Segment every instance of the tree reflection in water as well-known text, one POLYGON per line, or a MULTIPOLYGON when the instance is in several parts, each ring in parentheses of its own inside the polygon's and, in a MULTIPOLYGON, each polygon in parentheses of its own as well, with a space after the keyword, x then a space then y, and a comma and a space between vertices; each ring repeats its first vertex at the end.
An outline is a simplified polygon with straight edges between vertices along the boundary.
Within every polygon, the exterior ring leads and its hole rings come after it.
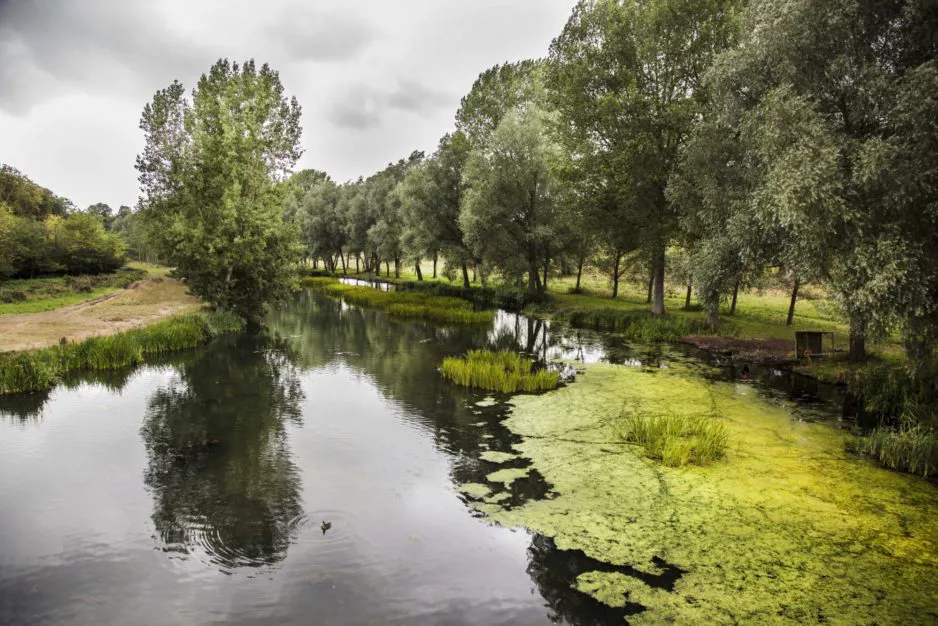
POLYGON ((286 422, 299 422, 302 396, 299 379, 284 346, 264 336, 224 336, 181 362, 177 377, 150 397, 141 432, 149 458, 144 480, 154 499, 153 521, 165 550, 187 554, 203 552, 212 562, 224 568, 275 564, 285 558, 290 539, 292 521, 300 515, 299 474, 290 459, 286 436, 286 422))

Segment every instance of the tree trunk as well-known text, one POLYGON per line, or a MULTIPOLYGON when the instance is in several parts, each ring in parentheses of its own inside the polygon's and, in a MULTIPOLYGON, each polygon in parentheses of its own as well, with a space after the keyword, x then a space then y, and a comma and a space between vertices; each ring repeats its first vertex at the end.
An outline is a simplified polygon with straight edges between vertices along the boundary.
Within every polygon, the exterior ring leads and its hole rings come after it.
POLYGON ((545 258, 543 273, 543 288, 546 293, 548 286, 549 262, 549 257, 545 258))
POLYGON ((797 276, 794 281, 787 318, 786 325, 790 327, 793 323, 793 321, 798 293, 799 287, 799 281, 797 276))
POLYGON ((692 283, 688 282, 685 301, 685 309, 690 309, 691 305, 692 289, 692 283))
POLYGON ((865 343, 866 321, 858 318, 852 318, 850 321, 849 338, 849 345, 848 360, 855 363, 866 361, 865 343))
POLYGON ((420 260, 416 260, 418 261, 415 264, 415 268, 418 281, 423 281, 423 277, 420 265, 420 260))
POLYGON ((653 272, 648 281, 647 288, 647 293, 646 304, 651 304, 653 299, 653 294, 654 278, 655 274, 653 272))
POLYGON ((729 315, 734 317, 736 312, 738 293, 740 280, 738 278, 734 284, 734 288, 729 315))
POLYGON ((386 268, 386 277, 390 278, 390 260, 386 258, 385 262, 386 268))
POLYGON ((665 279, 665 249, 662 245, 658 252, 655 266, 654 285, 654 300, 651 312, 655 315, 663 315, 665 312, 664 295, 665 279))
POLYGON ((719 304, 720 298, 718 293, 714 292, 708 299, 707 320, 710 327, 715 330, 719 324, 719 304))
POLYGON ((471 286, 468 273, 468 268, 466 263, 462 263, 461 267, 462 271, 463 279, 463 287, 469 289, 471 286))
POLYGON ((582 272, 584 261, 584 255, 580 255, 578 259, 577 279, 576 280, 575 292, 579 293, 581 289, 581 280, 582 272))
POLYGON ((619 270, 621 261, 621 254, 616 253, 614 264, 613 277, 613 282, 612 299, 615 299, 617 297, 618 293, 620 274, 619 270))
POLYGON ((476 283, 477 281, 477 265, 473 263, 472 270, 472 283, 476 283))
POLYGON ((436 279, 437 277, 437 269, 438 253, 434 251, 433 260, 433 278, 436 279))
POLYGON ((529 264, 529 278, 528 289, 531 291, 535 291, 539 292, 542 290, 542 286, 540 278, 540 268, 539 268, 536 260, 529 258, 528 262, 529 264))
POLYGON ((355 256, 356 264, 356 274, 360 274, 360 256, 357 252, 355 256))
POLYGON ((348 273, 347 270, 346 260, 344 254, 340 251, 338 255, 341 260, 342 263, 343 273, 346 274, 348 273))
POLYGON ((394 270, 395 278, 399 278, 400 276, 400 258, 395 256, 394 261, 394 270))

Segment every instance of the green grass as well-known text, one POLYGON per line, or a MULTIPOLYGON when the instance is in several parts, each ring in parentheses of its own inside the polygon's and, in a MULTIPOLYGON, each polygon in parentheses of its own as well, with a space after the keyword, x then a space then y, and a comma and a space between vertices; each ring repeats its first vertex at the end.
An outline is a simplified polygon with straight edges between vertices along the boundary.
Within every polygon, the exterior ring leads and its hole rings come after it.
POLYGON ((718 329, 713 329, 702 319, 695 319, 671 314, 663 316, 653 316, 644 311, 636 311, 611 308, 596 308, 561 311, 551 314, 552 318, 568 322, 573 327, 615 332, 622 334, 625 338, 646 343, 661 342, 676 342, 689 335, 733 335, 735 331, 730 323, 724 322, 718 329))
POLYGON ((32 351, 0 355, 0 394, 38 391, 52 387, 68 372, 79 370, 106 370, 137 364, 146 356, 195 347, 224 332, 233 332, 242 328, 243 320, 231 314, 214 313, 209 315, 187 315, 166 319, 148 327, 32 351))
POLYGON ((655 414, 636 413, 627 417, 624 438, 642 446, 649 457, 660 460, 665 465, 672 467, 681 467, 689 464, 704 465, 724 456, 728 443, 728 432, 726 426, 712 415, 689 415, 677 413, 655 414))
POLYGON ((134 267, 128 266, 113 273, 96 275, 61 276, 13 280, 0 282, 0 315, 9 314, 22 314, 46 311, 74 304, 114 292, 146 277, 149 270, 144 267, 134 267))
POLYGON ((440 371, 444 378, 461 386, 505 393, 546 391, 557 387, 559 380, 559 373, 546 370, 534 370, 532 361, 516 353, 508 352, 495 352, 487 350, 471 350, 463 357, 447 357, 441 364, 440 371))
POLYGON ((325 277, 307 277, 302 280, 304 285, 316 288, 330 296, 340 298, 352 304, 385 310, 391 316, 403 318, 420 318, 447 324, 463 324, 488 323, 492 321, 494 314, 490 311, 475 311, 470 302, 457 297, 433 295, 429 293, 405 291, 384 291, 366 286, 346 285, 333 278, 325 277))
POLYGON ((861 438, 855 444, 856 450, 872 457, 884 466, 891 469, 920 475, 924 477, 934 476, 938 466, 938 432, 920 424, 896 429, 884 428, 877 428, 869 436, 861 438))

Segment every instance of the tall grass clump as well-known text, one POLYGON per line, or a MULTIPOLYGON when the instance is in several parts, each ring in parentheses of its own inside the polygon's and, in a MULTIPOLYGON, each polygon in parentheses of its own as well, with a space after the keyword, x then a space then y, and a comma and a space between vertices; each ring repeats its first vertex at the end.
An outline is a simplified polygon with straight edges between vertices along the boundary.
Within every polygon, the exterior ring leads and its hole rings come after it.
POLYGON ((462 386, 506 393, 521 392, 538 392, 553 389, 559 384, 559 372, 544 370, 534 370, 532 361, 516 353, 503 351, 495 352, 488 350, 471 350, 463 357, 448 357, 443 360, 440 370, 444 378, 462 386))
POLYGON ((934 476, 938 467, 938 432, 922 424, 917 424, 894 429, 885 427, 876 429, 869 435, 860 439, 856 445, 857 451, 872 457, 886 468, 920 475, 926 478, 934 476))
POLYGON ((441 323, 458 324, 489 323, 493 317, 492 311, 474 311, 471 303, 458 297, 448 296, 436 296, 426 292, 416 291, 383 291, 372 287, 344 284, 333 279, 315 277, 303 279, 304 284, 318 289, 329 296, 342 299, 351 304, 384 310, 391 316, 403 318, 421 318, 441 323))
POLYGON ((733 328, 726 323, 717 329, 711 328, 706 321, 671 315, 665 316, 654 316, 644 312, 626 311, 609 308, 590 310, 577 310, 561 312, 554 315, 555 319, 566 321, 573 327, 621 333, 626 339, 647 343, 664 342, 676 342, 689 335, 733 334, 733 328))
POLYGON ((68 372, 79 370, 107 370, 140 363, 145 356, 195 347, 222 333, 238 331, 244 326, 241 318, 229 313, 214 313, 209 315, 186 315, 168 319, 147 327, 107 336, 90 338, 80 342, 24 352, 0 355, 0 394, 38 391, 52 387, 68 372))
POLYGON ((704 414, 692 415, 674 413, 654 414, 636 413, 627 417, 625 439, 641 445, 648 456, 662 461, 665 466, 678 467, 690 464, 703 465, 723 457, 728 445, 728 432, 725 425, 713 416, 704 414))

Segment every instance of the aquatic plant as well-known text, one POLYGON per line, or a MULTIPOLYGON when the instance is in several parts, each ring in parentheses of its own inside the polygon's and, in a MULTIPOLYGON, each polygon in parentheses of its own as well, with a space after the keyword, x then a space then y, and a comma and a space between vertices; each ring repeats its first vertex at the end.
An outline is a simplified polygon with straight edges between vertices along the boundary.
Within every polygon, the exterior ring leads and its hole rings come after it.
POLYGON ((640 444, 648 456, 661 460, 666 466, 679 467, 690 464, 703 465, 723 457, 728 446, 728 433, 725 425, 712 415, 672 413, 652 414, 638 413, 627 416, 627 429, 624 434, 625 439, 640 444))
POLYGON ((462 386, 506 393, 521 392, 538 392, 553 389, 559 384, 559 372, 544 370, 533 370, 533 361, 516 353, 504 351, 496 352, 485 350, 471 350, 463 357, 447 357, 441 364, 440 371, 444 378, 462 386))
POLYGON ((391 316, 405 318, 420 318, 447 324, 490 323, 493 315, 491 311, 474 311, 471 303, 460 298, 449 296, 436 296, 421 292, 403 291, 384 291, 370 287, 344 284, 335 280, 322 277, 309 277, 302 282, 307 285, 315 288, 332 297, 340 298, 351 304, 384 310, 391 316))
POLYGON ((238 331, 244 326, 241 318, 229 313, 213 313, 209 315, 184 315, 161 321, 148 327, 32 351, 0 355, 0 394, 38 391, 52 387, 68 372, 79 370, 106 370, 137 364, 147 355, 195 347, 221 333, 238 331))
POLYGON ((875 429, 869 436, 861 438, 854 444, 856 450, 874 458, 887 468, 928 477, 935 474, 938 469, 938 433, 930 428, 920 424, 893 429, 884 427, 875 429))
POLYGON ((645 312, 627 311, 610 308, 603 309, 561 311, 552 314, 552 318, 567 322, 573 327, 621 333, 627 339, 648 343, 661 342, 676 342, 689 335, 727 335, 735 333, 730 324, 723 324, 717 329, 711 328, 705 320, 672 315, 662 316, 654 316, 645 312))

